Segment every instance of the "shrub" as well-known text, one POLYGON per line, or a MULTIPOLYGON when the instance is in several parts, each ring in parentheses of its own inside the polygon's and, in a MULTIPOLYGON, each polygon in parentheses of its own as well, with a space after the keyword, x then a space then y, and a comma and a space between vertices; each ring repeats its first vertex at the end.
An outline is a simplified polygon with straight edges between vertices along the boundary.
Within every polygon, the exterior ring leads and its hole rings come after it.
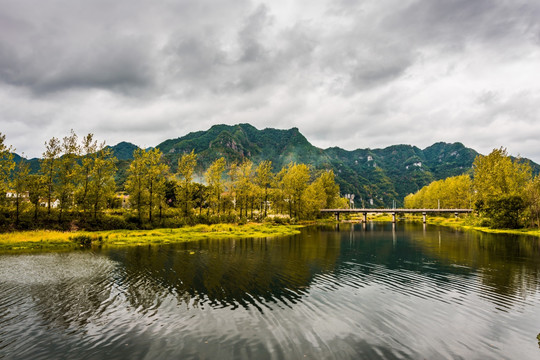
POLYGON ((78 244, 82 247, 86 248, 91 247, 92 244, 97 242, 101 242, 103 240, 102 236, 93 236, 86 234, 80 234, 82 235, 78 235, 71 237, 70 236, 70 240, 78 244))
POLYGON ((505 228, 514 229, 522 227, 520 223, 520 217, 522 212, 525 208, 525 203, 522 197, 515 195, 507 195, 494 198, 492 198, 487 201, 483 209, 486 215, 491 221, 491 228, 505 228))

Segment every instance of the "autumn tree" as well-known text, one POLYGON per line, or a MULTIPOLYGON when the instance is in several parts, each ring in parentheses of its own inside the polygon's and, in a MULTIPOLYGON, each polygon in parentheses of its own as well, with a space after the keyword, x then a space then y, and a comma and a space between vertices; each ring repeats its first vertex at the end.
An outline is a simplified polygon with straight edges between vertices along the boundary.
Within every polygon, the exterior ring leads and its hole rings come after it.
POLYGON ((303 213, 306 218, 314 218, 320 216, 320 209, 327 208, 336 208, 340 206, 339 187, 335 182, 334 174, 332 170, 324 171, 310 184, 307 187, 303 194, 303 200, 304 208, 303 213))
POLYGON ((15 168, 12 179, 11 184, 11 188, 13 192, 13 200, 15 207, 15 225, 18 225, 21 211, 22 199, 26 194, 28 188, 29 178, 29 173, 30 171, 28 162, 24 161, 24 159, 21 159, 15 168))
POLYGON ((210 166, 205 173, 205 179, 208 186, 208 197, 210 205, 208 209, 213 209, 213 212, 216 213, 216 208, 218 216, 220 214, 221 206, 221 195, 223 191, 223 174, 225 170, 226 163, 225 159, 222 157, 213 162, 210 166))
POLYGON ((167 165, 161 162, 162 153, 159 149, 155 148, 156 149, 150 150, 146 153, 147 161, 147 166, 145 176, 145 180, 148 191, 148 211, 150 224, 154 218, 152 216, 154 208, 157 207, 160 209, 160 217, 161 215, 161 207, 163 206, 165 195, 165 185, 166 179, 169 169, 167 165))
POLYGON ((40 205, 41 198, 47 195, 47 186, 46 177, 40 174, 30 174, 28 180, 28 185, 27 185, 29 201, 34 207, 34 221, 38 220, 38 213, 40 205))
POLYGON ((142 211, 148 196, 148 191, 146 187, 145 180, 146 169, 148 161, 146 151, 142 149, 136 149, 133 154, 133 159, 128 170, 128 174, 125 186, 130 198, 130 203, 136 208, 139 221, 139 223, 142 223, 142 211))
POLYGON ((0 132, 0 203, 5 200, 6 196, 5 195, 8 189, 9 181, 11 172, 14 168, 15 164, 13 160, 12 147, 5 144, 5 136, 0 132))
POLYGON ((525 189, 525 199, 527 207, 528 215, 529 222, 531 227, 535 226, 540 227, 540 175, 538 175, 528 183, 525 189))
POLYGON ((236 181, 236 197, 237 205, 239 205, 239 213, 242 217, 242 210, 245 210, 245 217, 248 218, 248 210, 254 195, 253 176, 253 162, 250 160, 245 160, 236 167, 237 172, 236 181))
POLYGON ((51 205, 53 197, 55 196, 56 180, 59 169, 57 165, 59 161, 59 157, 62 149, 60 143, 59 139, 54 137, 44 144, 46 148, 40 161, 40 171, 43 176, 45 180, 46 189, 47 205, 47 212, 50 217, 51 211, 51 205))
POLYGON ((90 207, 90 203, 88 196, 93 168, 98 148, 97 141, 93 139, 93 134, 90 133, 83 138, 81 146, 81 163, 77 177, 78 187, 76 197, 77 204, 82 207, 84 213, 85 215, 90 207))
POLYGON ((290 217, 298 217, 302 210, 302 194, 307 187, 310 179, 310 168, 305 164, 288 163, 290 164, 282 170, 283 174, 281 180, 282 185, 287 202, 288 200, 289 214, 290 217))
POLYGON ((58 172, 57 177, 58 181, 57 186, 57 194, 59 202, 60 211, 59 216, 59 220, 62 221, 64 211, 68 209, 72 206, 74 200, 73 196, 76 188, 78 169, 79 166, 77 162, 80 149, 77 136, 72 129, 70 135, 64 137, 61 145, 62 153, 58 163, 58 172))
POLYGON ((116 166, 116 158, 114 157, 110 148, 106 148, 103 143, 98 146, 98 149, 93 156, 93 160, 87 187, 86 202, 92 207, 94 220, 96 219, 98 214, 107 204, 107 200, 113 196, 116 188, 114 177, 117 169, 116 166))
POLYGON ((267 215, 269 195, 269 191, 274 181, 274 175, 272 172, 272 162, 268 160, 260 162, 255 171, 255 183, 262 191, 263 197, 262 202, 262 206, 264 210, 264 217, 268 216, 267 215))
POLYGON ((474 175, 473 184, 476 199, 475 206, 481 213, 492 221, 491 227, 504 228, 509 227, 514 228, 520 226, 519 222, 522 212, 525 208, 525 190, 527 185, 532 178, 530 165, 521 161, 518 159, 512 160, 504 148, 495 149, 487 156, 478 156, 475 160, 473 164, 474 175))
POLYGON ((476 200, 485 202, 489 199, 507 195, 514 195, 521 196, 525 187, 532 177, 530 165, 521 161, 518 159, 512 160, 504 148, 495 149, 487 156, 478 155, 473 163, 473 168, 474 174, 473 181, 473 185, 476 195, 476 200))
POLYGON ((472 189, 472 181, 469 175, 461 175, 441 180, 435 181, 419 190, 417 193, 408 195, 405 199, 404 203, 406 208, 424 208, 428 209, 445 208, 470 208, 473 194, 472 189))
POLYGON ((195 168, 197 164, 197 156, 192 149, 192 152, 188 154, 185 154, 179 159, 178 164, 177 174, 180 180, 177 198, 181 205, 182 210, 185 217, 189 216, 193 207, 192 192, 193 194, 193 180, 194 176, 195 168))

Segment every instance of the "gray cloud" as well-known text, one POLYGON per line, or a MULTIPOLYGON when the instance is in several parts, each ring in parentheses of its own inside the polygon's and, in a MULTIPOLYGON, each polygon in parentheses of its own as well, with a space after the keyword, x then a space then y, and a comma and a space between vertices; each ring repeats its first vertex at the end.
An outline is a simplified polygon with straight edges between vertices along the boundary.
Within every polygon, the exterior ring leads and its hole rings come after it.
POLYGON ((33 0, 0 0, 0 129, 18 149, 32 155, 40 155, 43 142, 53 136, 64 136, 72 127, 80 134, 90 132, 112 144, 124 140, 147 146, 197 130, 204 130, 216 123, 250 122, 258 127, 299 128, 313 144, 323 147, 382 147, 398 143, 427 146, 437 141, 460 141, 485 153, 500 145, 540 162, 538 103, 540 99, 540 24, 540 3, 523 0, 459 0, 437 1, 426 0, 340 1, 314 0, 309 2, 230 0, 183 0, 150 3, 142 0, 53 0, 45 3, 33 0))
POLYGON ((540 12, 540 5, 518 0, 512 2, 488 0, 457 0, 439 1, 422 0, 414 2, 386 19, 387 26, 395 31, 402 32, 401 37, 408 36, 411 42, 426 42, 450 49, 459 48, 469 42, 479 41, 497 44, 513 41, 517 37, 526 40, 528 36, 538 30, 538 16, 540 12))

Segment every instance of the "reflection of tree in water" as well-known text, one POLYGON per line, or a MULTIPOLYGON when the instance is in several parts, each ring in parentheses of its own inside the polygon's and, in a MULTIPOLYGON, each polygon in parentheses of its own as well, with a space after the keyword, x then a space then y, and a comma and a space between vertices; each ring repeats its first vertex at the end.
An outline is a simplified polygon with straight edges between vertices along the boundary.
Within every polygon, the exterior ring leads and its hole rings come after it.
POLYGON ((174 294, 180 302, 192 306, 208 304, 213 307, 229 306, 234 307, 241 306, 246 307, 253 306, 261 310, 265 302, 280 303, 286 306, 302 297, 316 274, 332 270, 339 254, 339 241, 329 241, 318 233, 286 238, 208 240, 164 246, 152 246, 109 250, 111 256, 125 266, 125 278, 121 279, 128 293, 128 299, 133 307, 154 308, 169 294, 174 294))
POLYGON ((371 223, 366 226, 359 224, 341 224, 338 229, 330 227, 321 228, 321 232, 330 239, 340 239, 341 245, 340 262, 333 273, 340 283, 355 286, 364 286, 374 282, 391 289, 395 291, 425 296, 421 289, 425 286, 434 286, 437 291, 467 294, 473 292, 490 301, 502 309, 527 300, 527 295, 537 293, 539 285, 540 267, 540 244, 538 239, 532 238, 459 231, 448 228, 439 228, 429 227, 425 232, 421 224, 398 223, 393 230, 391 223, 371 223), (470 281, 454 281, 456 276, 470 281), (472 279, 479 278, 480 284, 472 279))
POLYGON ((502 307, 508 307, 508 298, 518 298, 525 299, 528 294, 533 294, 538 291, 540 270, 540 240, 536 238, 504 234, 493 234, 477 232, 467 232, 446 230, 442 232, 426 231, 425 233, 417 232, 413 238, 430 256, 434 256, 447 265, 452 264, 459 265, 478 271, 486 292, 505 295, 504 299, 497 296, 486 296, 502 307))

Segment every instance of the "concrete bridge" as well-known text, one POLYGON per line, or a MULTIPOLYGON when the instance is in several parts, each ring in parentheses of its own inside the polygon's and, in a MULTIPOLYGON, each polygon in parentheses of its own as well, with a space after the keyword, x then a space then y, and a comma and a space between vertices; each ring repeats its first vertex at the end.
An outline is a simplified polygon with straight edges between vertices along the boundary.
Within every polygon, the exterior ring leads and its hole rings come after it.
POLYGON ((460 213, 472 213, 474 209, 367 209, 364 208, 360 209, 322 209, 321 212, 326 213, 334 213, 337 221, 339 222, 340 214, 359 213, 363 213, 363 221, 367 223, 367 213, 390 213, 392 216, 392 222, 395 223, 396 221, 396 214, 403 213, 422 213, 423 217, 423 223, 426 223, 426 217, 428 213, 432 214, 445 213, 454 213, 457 218, 460 213))

